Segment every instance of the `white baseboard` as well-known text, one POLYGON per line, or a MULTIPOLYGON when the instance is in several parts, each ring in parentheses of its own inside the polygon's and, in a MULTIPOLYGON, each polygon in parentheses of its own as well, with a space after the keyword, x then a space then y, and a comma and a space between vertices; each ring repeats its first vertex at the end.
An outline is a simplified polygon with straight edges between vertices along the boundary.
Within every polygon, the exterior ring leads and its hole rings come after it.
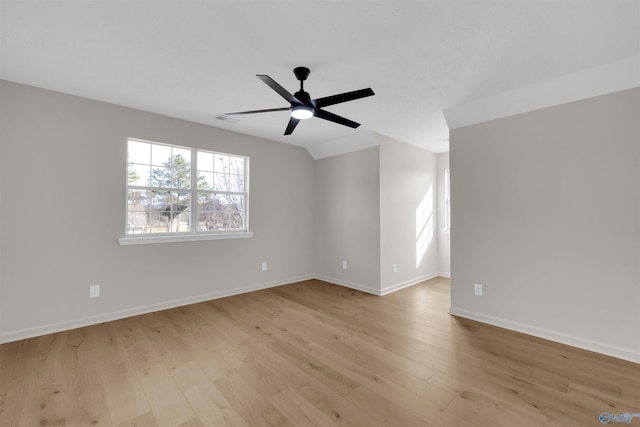
POLYGON ((314 279, 314 275, 305 275, 303 276, 293 277, 277 281, 262 283, 239 288, 214 292, 192 297, 185 298, 118 311, 67 321, 13 331, 0 334, 0 344, 34 337, 93 325, 125 318, 178 307, 250 292, 279 286, 311 279, 314 279))
POLYGON ((312 279, 316 279, 337 285, 379 296, 385 295, 432 278, 439 275, 424 276, 380 289, 369 286, 332 277, 310 274, 269 282, 261 283, 240 288, 218 291, 197 296, 184 298, 138 307, 117 311, 66 321, 12 331, 0 333, 0 344, 69 330, 154 312, 226 297, 312 279))
POLYGON ((315 278, 329 283, 338 285, 372 294, 379 296, 383 296, 388 294, 439 276, 441 274, 430 274, 411 279, 407 281, 388 286, 381 289, 377 289, 369 286, 347 281, 332 277, 320 275, 315 275, 315 278))
POLYGON ((393 292, 400 290, 404 288, 409 287, 421 282, 434 278, 439 276, 439 274, 433 274, 429 275, 426 275, 406 281, 389 286, 385 287, 381 289, 380 295, 386 295, 393 292))
POLYGON ((353 282, 346 281, 341 279, 315 274, 314 278, 333 284, 357 290, 379 296, 383 295, 380 290, 369 286, 353 282))
POLYGON ((506 319, 499 318, 454 307, 450 307, 449 312, 452 315, 469 319, 522 333, 594 352, 637 363, 640 363, 640 352, 629 348, 625 348, 594 341, 546 329, 511 321, 506 319))
POLYGON ((440 272, 439 271, 438 276, 446 278, 451 278, 450 272, 440 272))
POLYGON ((379 296, 428 279, 426 278, 417 279, 411 283, 404 283, 388 288, 383 292, 376 288, 327 276, 309 274, 301 276, 293 277, 277 281, 261 283, 240 288, 214 292, 192 297, 179 299, 138 307, 82 318, 23 329, 0 333, 0 344, 69 330, 154 312, 226 297, 312 279, 316 279, 379 296))

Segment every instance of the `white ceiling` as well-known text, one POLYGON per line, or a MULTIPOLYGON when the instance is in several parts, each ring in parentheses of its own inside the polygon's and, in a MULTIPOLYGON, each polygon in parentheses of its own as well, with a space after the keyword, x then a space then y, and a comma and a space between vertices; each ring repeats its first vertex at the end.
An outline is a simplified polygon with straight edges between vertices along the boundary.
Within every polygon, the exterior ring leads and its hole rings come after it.
POLYGON ((453 111, 459 106, 472 105, 476 101, 565 76, 640 55, 640 1, 532 0, 331 1, 309 0, 150 1, 114 0, 61 1, 0 0, 1 49, 0 78, 126 106, 310 148, 322 144, 338 145, 374 132, 436 152, 448 151, 448 128, 442 110, 453 111), (218 121, 214 116, 228 112, 288 106, 286 102, 254 75, 267 74, 293 93, 299 88, 291 69, 306 65, 312 72, 304 87, 315 98, 371 87, 377 95, 325 108, 362 124, 357 130, 315 118, 300 123, 292 136, 283 136, 289 112, 236 116, 234 123, 218 121))

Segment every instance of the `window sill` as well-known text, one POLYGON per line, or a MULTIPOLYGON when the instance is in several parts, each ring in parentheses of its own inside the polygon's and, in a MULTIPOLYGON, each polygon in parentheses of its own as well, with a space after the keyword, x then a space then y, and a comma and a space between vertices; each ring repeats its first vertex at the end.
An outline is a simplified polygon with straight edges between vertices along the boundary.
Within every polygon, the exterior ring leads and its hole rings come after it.
POLYGON ((229 232, 231 233, 201 234, 192 234, 172 235, 152 236, 130 237, 119 238, 118 241, 120 245, 127 245, 150 244, 163 243, 184 242, 195 241, 216 240, 229 239, 248 238, 252 237, 253 232, 229 232))

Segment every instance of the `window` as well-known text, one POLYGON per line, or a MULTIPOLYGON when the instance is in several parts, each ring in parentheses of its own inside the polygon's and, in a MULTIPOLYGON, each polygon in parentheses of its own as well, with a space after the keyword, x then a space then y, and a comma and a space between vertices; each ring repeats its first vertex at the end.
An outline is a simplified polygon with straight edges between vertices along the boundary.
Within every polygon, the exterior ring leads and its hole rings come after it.
POLYGON ((451 218, 450 195, 450 169, 446 169, 444 176, 444 222, 445 222, 444 226, 444 230, 446 231, 450 230, 451 226, 451 218))
POLYGON ((248 194, 249 158, 245 157, 135 139, 128 139, 127 184, 127 214, 126 239, 120 239, 121 244, 184 240, 196 240, 237 237, 249 237, 248 226, 248 194))

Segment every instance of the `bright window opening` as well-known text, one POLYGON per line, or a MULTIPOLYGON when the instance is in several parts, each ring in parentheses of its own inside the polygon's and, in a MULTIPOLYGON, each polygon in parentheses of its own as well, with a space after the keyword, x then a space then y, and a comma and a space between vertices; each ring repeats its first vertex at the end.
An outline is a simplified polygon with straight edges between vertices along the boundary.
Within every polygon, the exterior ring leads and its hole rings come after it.
POLYGON ((249 158, 241 156, 202 150, 135 139, 128 139, 127 182, 127 215, 126 234, 127 238, 158 236, 230 234, 248 232, 248 192, 249 158))

